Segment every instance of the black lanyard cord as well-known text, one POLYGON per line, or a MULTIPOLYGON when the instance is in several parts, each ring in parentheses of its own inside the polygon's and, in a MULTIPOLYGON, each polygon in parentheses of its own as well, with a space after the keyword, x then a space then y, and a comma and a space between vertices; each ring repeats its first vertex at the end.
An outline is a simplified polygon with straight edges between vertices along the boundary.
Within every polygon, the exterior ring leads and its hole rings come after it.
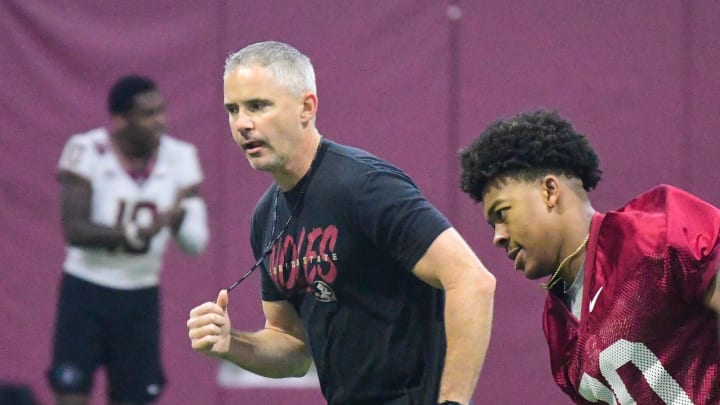
POLYGON ((324 138, 321 137, 313 160, 306 176, 301 182, 304 182, 299 192, 298 198, 291 211, 290 215, 278 234, 274 236, 276 226, 279 214, 278 204, 279 204, 280 189, 278 188, 274 198, 274 203, 273 218, 271 232, 271 240, 259 258, 249 270, 239 279, 227 288, 228 293, 240 284, 246 279, 261 265, 263 261, 271 252, 275 245, 286 232, 292 220, 299 216, 301 202, 304 201, 304 195, 312 177, 319 164, 319 157, 321 149, 324 143, 324 138))

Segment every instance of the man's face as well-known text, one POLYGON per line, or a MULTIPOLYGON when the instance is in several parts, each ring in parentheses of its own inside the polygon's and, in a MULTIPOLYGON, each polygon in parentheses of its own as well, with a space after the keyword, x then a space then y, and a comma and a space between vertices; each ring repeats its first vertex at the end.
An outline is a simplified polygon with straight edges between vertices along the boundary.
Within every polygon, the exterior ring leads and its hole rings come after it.
POLYGON ((120 115, 121 128, 119 129, 125 139, 129 141, 138 151, 152 152, 157 146, 160 138, 165 129, 165 115, 164 111, 165 105, 164 100, 160 94, 156 91, 149 91, 135 95, 133 101, 133 105, 129 111, 120 115))
POLYGON ((270 70, 257 66, 240 66, 230 73, 224 81, 224 102, 233 138, 237 145, 242 148, 251 166, 256 169, 273 172, 285 170, 298 145, 302 135, 303 125, 301 114, 303 106, 302 97, 293 95, 277 81, 270 70))
POLYGON ((483 197, 483 204, 485 208, 485 216, 488 222, 494 229, 493 245, 505 249, 509 258, 514 261, 516 269, 522 271, 528 279, 536 279, 552 274, 557 264, 560 235, 558 225, 559 219, 548 206, 546 194, 540 180, 530 181, 508 179, 501 182, 495 182, 486 192, 483 197))

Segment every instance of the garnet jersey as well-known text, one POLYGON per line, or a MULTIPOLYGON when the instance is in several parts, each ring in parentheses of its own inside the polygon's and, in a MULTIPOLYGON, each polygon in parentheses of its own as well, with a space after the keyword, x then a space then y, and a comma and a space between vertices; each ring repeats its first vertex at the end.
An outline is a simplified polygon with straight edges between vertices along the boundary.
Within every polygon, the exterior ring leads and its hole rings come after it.
POLYGON ((578 403, 639 404, 720 404, 719 348, 716 313, 704 305, 705 295, 717 271, 720 257, 718 250, 720 223, 720 210, 681 190, 667 186, 660 186, 636 198, 620 210, 593 216, 586 259, 581 317, 579 321, 570 313, 560 297, 562 287, 549 294, 545 307, 544 330, 549 345, 552 371, 557 384, 578 403))
MULTIPOLYGON (((58 165, 59 171, 69 171, 87 180, 92 187, 91 222, 112 227, 133 221, 142 227, 152 223, 156 215, 171 208, 175 203, 178 191, 200 183, 203 179, 195 147, 188 143, 163 135, 151 170, 141 178, 133 176, 124 169, 112 147, 108 133, 103 127, 71 137, 65 146, 58 165)), ((127 252, 121 248, 114 249, 68 246, 63 270, 75 276, 102 286, 123 289, 133 289, 158 285, 162 257, 171 232, 165 227, 150 240, 149 244, 135 252, 127 252)))

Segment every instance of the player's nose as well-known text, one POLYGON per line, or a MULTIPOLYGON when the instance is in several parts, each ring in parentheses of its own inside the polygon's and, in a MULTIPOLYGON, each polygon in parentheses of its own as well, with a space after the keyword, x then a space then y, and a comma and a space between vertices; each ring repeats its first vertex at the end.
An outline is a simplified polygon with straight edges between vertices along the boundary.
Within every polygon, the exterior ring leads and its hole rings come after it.
POLYGON ((494 246, 502 248, 507 249, 509 238, 508 232, 506 227, 502 224, 496 224, 494 228, 493 243, 494 246))

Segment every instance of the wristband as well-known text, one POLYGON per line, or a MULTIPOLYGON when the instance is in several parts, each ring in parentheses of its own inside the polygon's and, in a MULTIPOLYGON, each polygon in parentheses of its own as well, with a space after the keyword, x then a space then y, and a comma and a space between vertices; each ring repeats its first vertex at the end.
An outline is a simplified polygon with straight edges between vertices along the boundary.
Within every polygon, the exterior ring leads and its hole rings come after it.
POLYGON ((140 230, 137 224, 133 222, 130 222, 124 225, 123 234, 127 244, 134 249, 139 249, 144 246, 145 242, 140 235, 140 230))

